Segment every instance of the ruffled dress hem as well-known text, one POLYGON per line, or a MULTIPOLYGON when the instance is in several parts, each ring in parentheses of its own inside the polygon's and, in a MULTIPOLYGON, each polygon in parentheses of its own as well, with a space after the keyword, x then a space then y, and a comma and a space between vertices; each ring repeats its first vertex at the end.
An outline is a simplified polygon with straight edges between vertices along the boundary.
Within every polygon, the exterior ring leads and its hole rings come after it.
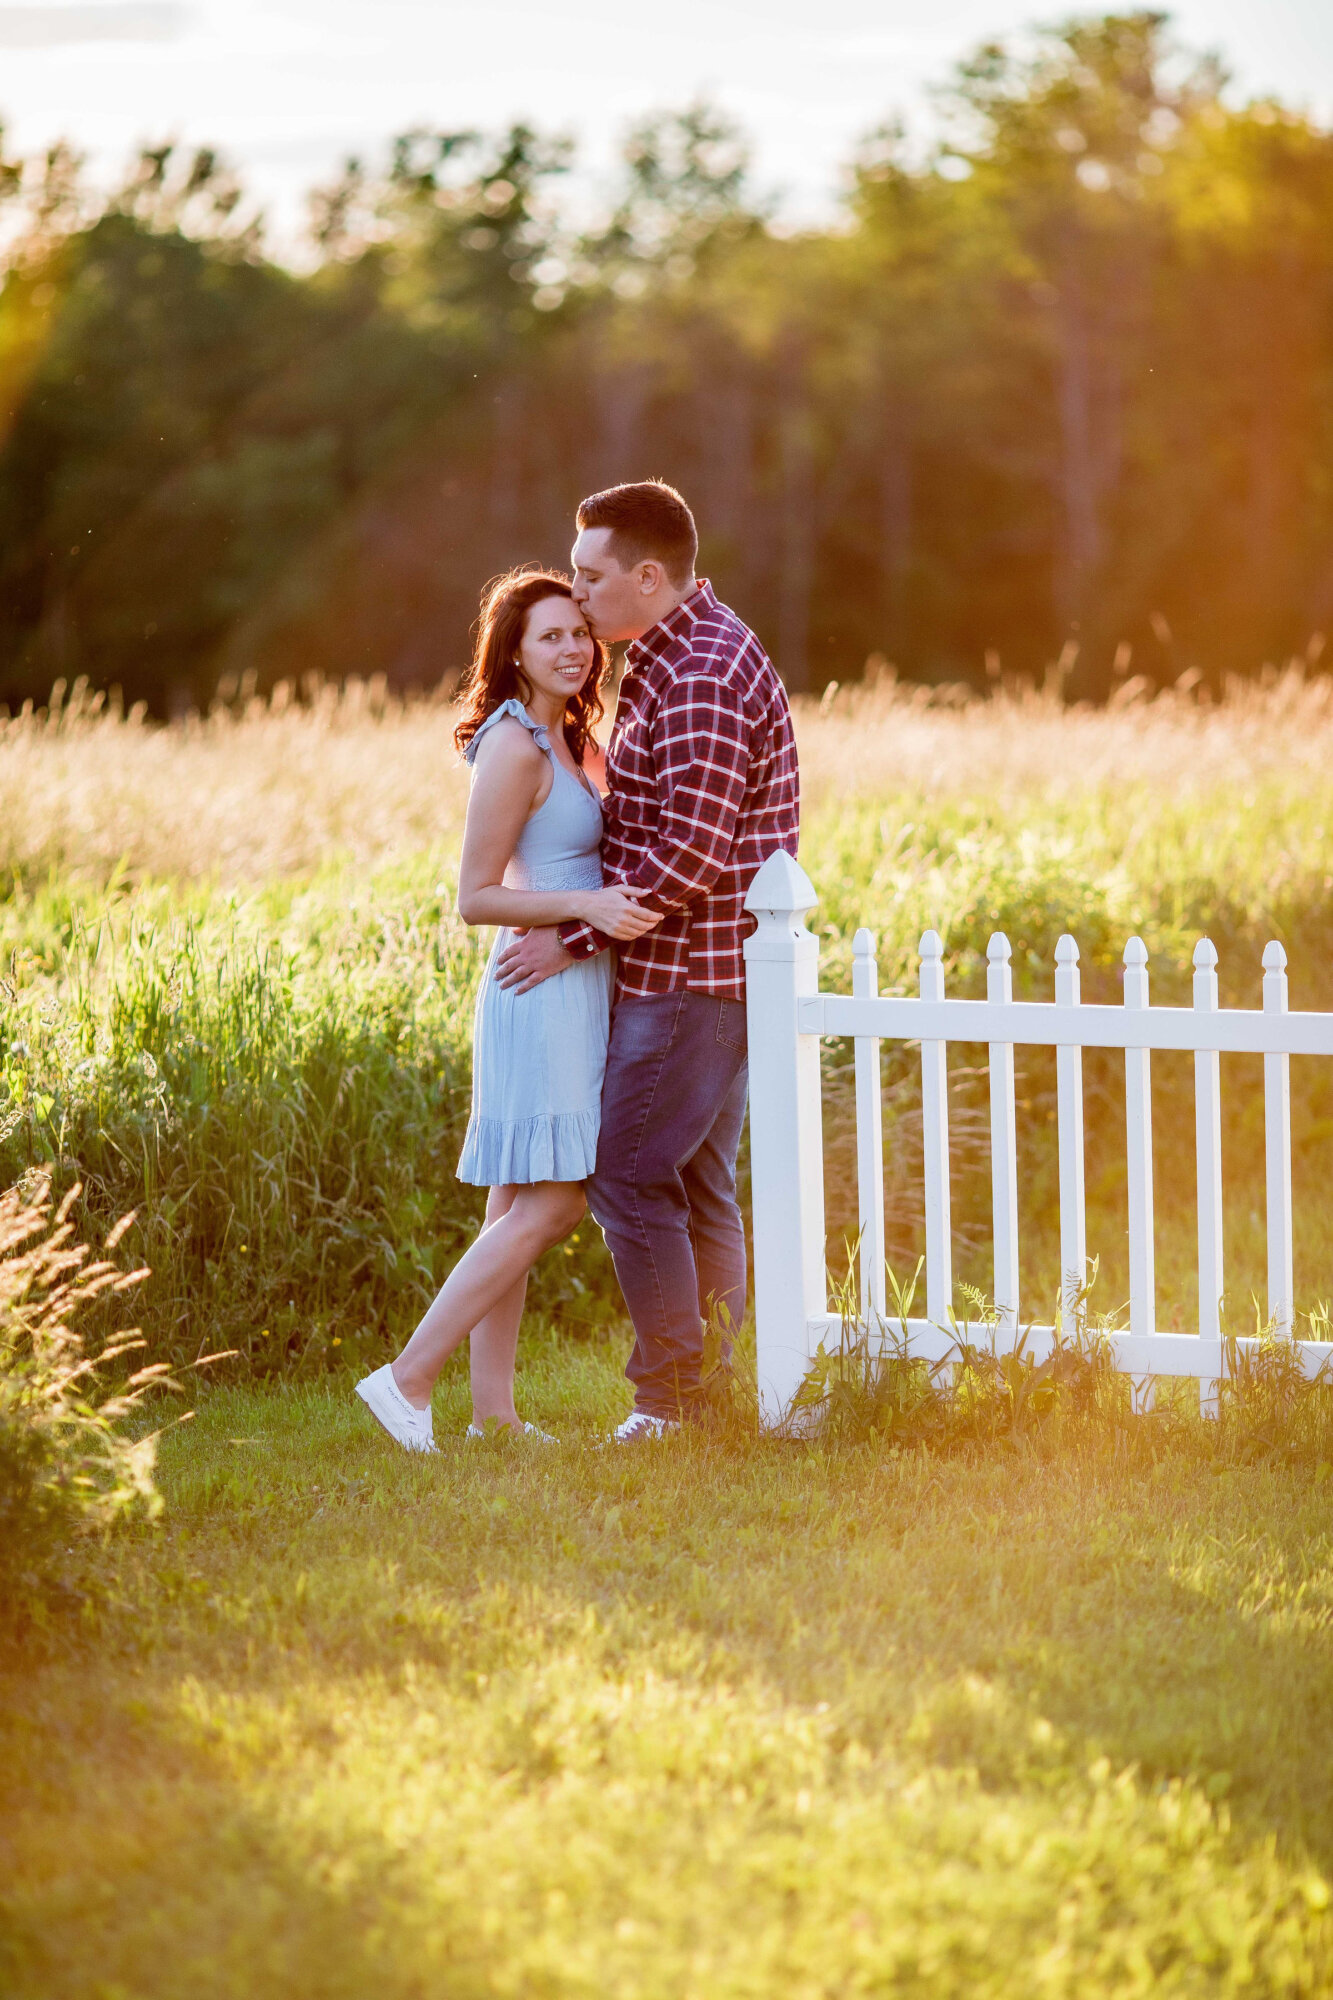
POLYGON ((520 1122, 475 1115, 470 1120, 456 1175, 465 1184, 484 1186, 526 1185, 544 1181, 582 1182, 594 1171, 600 1120, 600 1105, 585 1110, 538 1114, 520 1122))

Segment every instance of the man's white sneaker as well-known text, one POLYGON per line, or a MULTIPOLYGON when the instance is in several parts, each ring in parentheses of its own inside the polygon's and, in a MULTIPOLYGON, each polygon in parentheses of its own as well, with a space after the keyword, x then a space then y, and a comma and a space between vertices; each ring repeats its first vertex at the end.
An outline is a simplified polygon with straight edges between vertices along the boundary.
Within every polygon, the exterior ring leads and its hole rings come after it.
POLYGON ((355 1385, 355 1392, 387 1433, 406 1450, 418 1452, 434 1452, 438 1449, 434 1441, 431 1409, 417 1410, 405 1397, 394 1379, 390 1365, 386 1364, 355 1385))
POLYGON ((614 1430, 611 1441, 622 1444, 659 1439, 670 1433, 679 1431, 681 1423, 641 1411, 635 1411, 614 1430))

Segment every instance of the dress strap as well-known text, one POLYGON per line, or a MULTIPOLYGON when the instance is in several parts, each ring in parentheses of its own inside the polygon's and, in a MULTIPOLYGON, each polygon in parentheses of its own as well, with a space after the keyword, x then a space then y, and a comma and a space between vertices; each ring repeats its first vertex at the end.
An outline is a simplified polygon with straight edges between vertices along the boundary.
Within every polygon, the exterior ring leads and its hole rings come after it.
POLYGON ((485 734, 503 717, 511 717, 531 732, 536 744, 551 760, 554 766, 558 763, 553 751, 547 728, 533 719, 518 698, 509 698, 489 714, 465 747, 464 758, 469 765, 473 763, 478 745, 485 734))

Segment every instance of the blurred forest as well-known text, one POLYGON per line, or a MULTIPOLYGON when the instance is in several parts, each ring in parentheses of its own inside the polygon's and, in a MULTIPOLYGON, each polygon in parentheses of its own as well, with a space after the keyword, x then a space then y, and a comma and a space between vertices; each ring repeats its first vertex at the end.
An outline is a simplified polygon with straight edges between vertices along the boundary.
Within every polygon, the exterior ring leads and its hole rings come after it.
POLYGON ((520 126, 500 135, 414 131, 312 196, 309 256, 293 269, 266 255, 261 222, 217 156, 146 150, 121 189, 96 194, 68 146, 32 162, 0 158, 0 698, 12 706, 80 676, 167 715, 237 686, 381 672, 396 686, 433 683, 462 664, 481 580, 517 560, 566 561, 576 500, 598 485, 657 474, 680 485, 701 519, 704 571, 758 629, 794 691, 856 676, 875 654, 925 682, 1053 672, 1071 696, 1099 698, 1130 671, 1163 682, 1195 669, 1210 683, 1299 651, 1316 659, 1333 612, 1333 135, 1272 101, 1228 107, 1217 64, 1182 55, 1162 14, 1139 12, 1072 24, 1016 51, 985 45, 952 79, 944 137, 924 159, 893 129, 872 136, 851 164, 841 216, 824 230, 783 230, 751 192, 743 137, 706 105, 648 120, 626 142, 620 195, 596 227, 573 228, 559 194, 569 145, 520 126))

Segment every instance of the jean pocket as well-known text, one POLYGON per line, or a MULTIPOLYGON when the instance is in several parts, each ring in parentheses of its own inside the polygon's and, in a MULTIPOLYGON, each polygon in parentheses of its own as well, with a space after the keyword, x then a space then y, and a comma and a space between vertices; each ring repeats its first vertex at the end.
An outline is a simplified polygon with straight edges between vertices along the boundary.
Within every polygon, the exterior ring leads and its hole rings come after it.
POLYGON ((745 1003, 724 999, 719 1001, 719 1011, 716 1038, 719 1044, 743 1054, 748 1053, 747 1024, 745 1003))
POLYGON ((663 995, 641 996, 623 996, 615 1002, 612 1020, 611 1043, 619 1058, 637 1061, 665 1056, 678 1034, 682 1013, 688 996, 683 991, 663 995))

